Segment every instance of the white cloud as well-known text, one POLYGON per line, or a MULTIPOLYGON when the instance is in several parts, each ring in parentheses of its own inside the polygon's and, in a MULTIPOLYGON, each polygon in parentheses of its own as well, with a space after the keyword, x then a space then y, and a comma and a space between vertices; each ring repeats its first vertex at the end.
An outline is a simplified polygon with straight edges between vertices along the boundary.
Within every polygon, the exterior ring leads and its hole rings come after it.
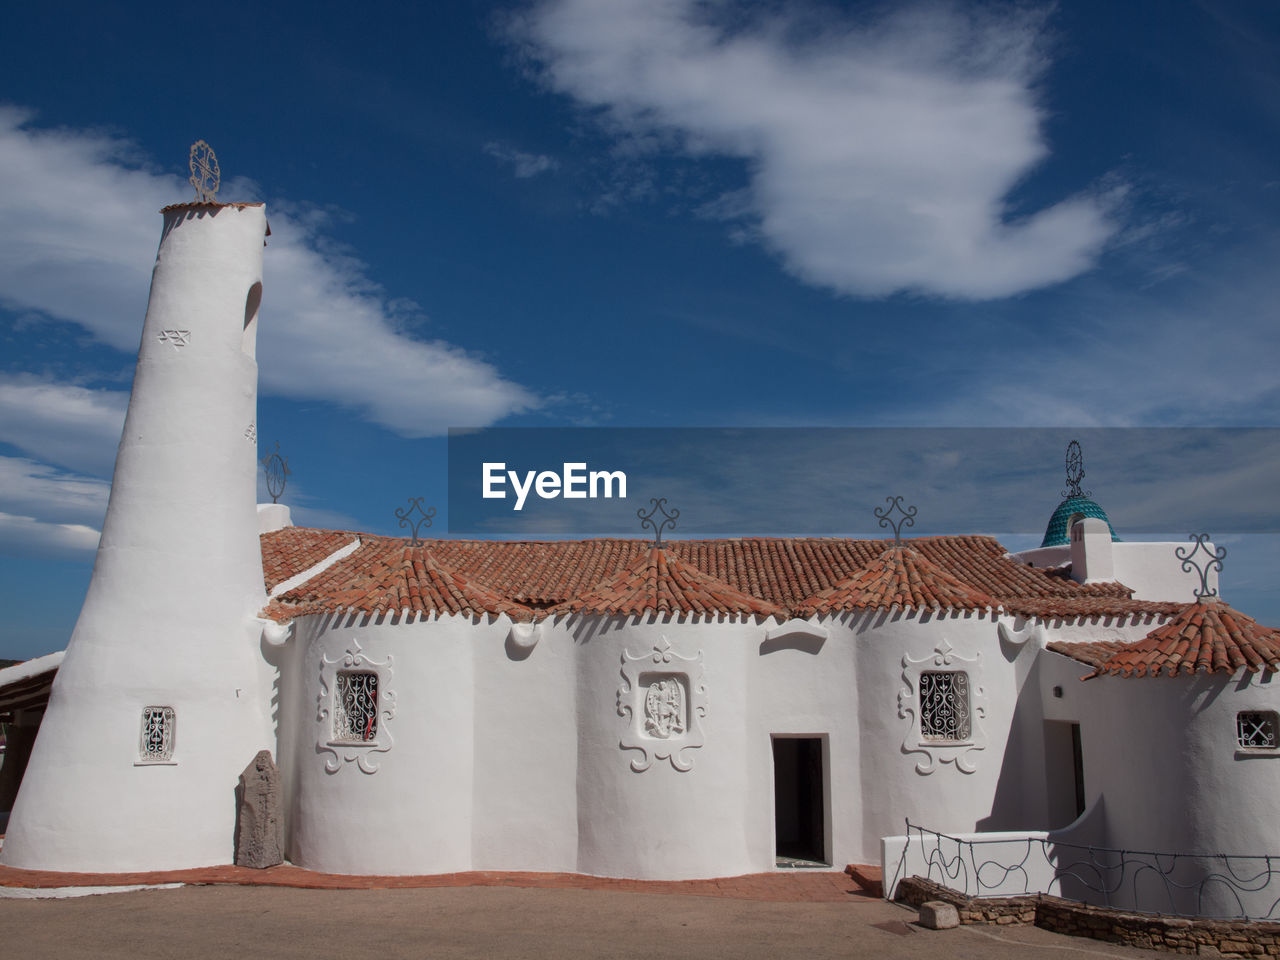
MULTIPOLYGON (((266 256, 259 352, 262 390, 292 397, 330 400, 350 406, 372 420, 410 437, 438 433, 451 424, 483 425, 539 404, 533 393, 501 376, 494 366, 449 343, 417 340, 400 329, 399 304, 368 280, 363 262, 328 245, 320 231, 324 219, 270 209, 273 235, 266 256)), ((28 112, 0 106, 0 244, 0 304, 17 311, 32 310, 79 324, 104 342, 131 354, 136 350, 159 234, 159 208, 192 195, 183 179, 129 164, 133 151, 128 143, 94 132, 36 129, 28 112)))
POLYGON ((0 377, 0 442, 9 443, 43 460, 102 476, 110 475, 120 437, 129 395, 126 391, 89 389, 72 385, 55 383, 30 376, 0 377))
POLYGON ((875 21, 791 12, 729 25, 736 8, 687 0, 547 0, 511 21, 511 32, 538 65, 543 82, 592 109, 612 132, 623 138, 659 136, 692 155, 725 155, 746 160, 750 174, 748 221, 757 237, 800 280, 858 296, 881 297, 903 290, 966 300, 1003 297, 1066 280, 1088 269, 1119 226, 1112 221, 1113 192, 1074 195, 1043 209, 1010 217, 1009 192, 1048 155, 1034 86, 1045 65, 1039 50, 1044 18, 1023 8, 984 13, 940 5, 914 5, 875 21))
POLYGON ((111 484, 105 480, 65 473, 25 458, 0 456, 0 511, 14 515, 52 520, 63 523, 100 525, 105 515, 111 484))
POLYGON ((497 142, 489 142, 484 145, 484 152, 506 165, 511 167, 515 176, 522 179, 529 178, 558 169, 560 163, 548 155, 526 153, 497 142))
POLYGON ((96 550, 100 536, 100 531, 83 525, 48 523, 24 516, 17 516, 0 512, 0 550, 11 555, 27 556, 69 553, 78 554, 90 553, 96 550))

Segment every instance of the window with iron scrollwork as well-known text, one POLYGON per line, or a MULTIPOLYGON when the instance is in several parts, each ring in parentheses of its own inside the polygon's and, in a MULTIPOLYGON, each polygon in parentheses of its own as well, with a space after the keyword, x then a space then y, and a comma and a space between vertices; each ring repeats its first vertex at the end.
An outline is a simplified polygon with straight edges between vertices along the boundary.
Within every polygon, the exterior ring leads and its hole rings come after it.
POLYGON ((334 695, 333 732, 334 741, 359 742, 376 741, 378 730, 378 673, 371 671, 341 671, 337 673, 334 695))
POLYGON ((919 688, 921 736, 923 740, 960 742, 969 740, 971 735, 971 718, 968 674, 963 671, 925 671, 920 674, 919 688))
POLYGON ((1269 711, 1242 711, 1237 714, 1237 739, 1239 747, 1258 749, 1277 750, 1277 714, 1269 711))
POLYGON ((173 759, 175 736, 175 711, 171 706, 148 706, 143 709, 139 750, 139 763, 170 763, 173 759))

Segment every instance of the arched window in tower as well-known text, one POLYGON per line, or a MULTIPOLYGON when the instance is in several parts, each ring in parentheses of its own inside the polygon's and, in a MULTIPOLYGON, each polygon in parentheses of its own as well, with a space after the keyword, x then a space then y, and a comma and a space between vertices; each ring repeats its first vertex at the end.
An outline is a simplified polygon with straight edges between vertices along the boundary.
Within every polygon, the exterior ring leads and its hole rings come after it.
POLYGON ((256 330, 258 315, 262 298, 262 282, 255 282, 250 288, 246 298, 241 350, 248 356, 256 359, 256 330))

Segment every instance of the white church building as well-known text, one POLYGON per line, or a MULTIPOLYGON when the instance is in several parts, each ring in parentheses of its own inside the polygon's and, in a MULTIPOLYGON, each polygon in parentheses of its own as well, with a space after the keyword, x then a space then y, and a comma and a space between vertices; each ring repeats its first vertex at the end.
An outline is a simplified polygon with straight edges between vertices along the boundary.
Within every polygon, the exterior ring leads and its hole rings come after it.
POLYGON ((501 541, 400 539, 290 526, 286 507, 256 505, 256 338, 267 222, 263 205, 205 201, 167 206, 129 406, 91 585, 53 687, 0 852, 5 865, 60 871, 143 871, 231 863, 238 775, 264 749, 280 766, 285 856, 300 867, 347 874, 427 874, 469 870, 562 871, 614 877, 673 879, 749 874, 800 865, 879 862, 881 838, 901 834, 906 820, 947 833, 1073 829, 1106 846, 1158 851, 1280 853, 1279 631, 1260 626, 1215 596, 1217 564, 1184 565, 1188 545, 1122 542, 1097 503, 1073 494, 1053 512, 1044 547, 1013 555, 990 536, 956 535, 901 540, 803 539, 501 541))

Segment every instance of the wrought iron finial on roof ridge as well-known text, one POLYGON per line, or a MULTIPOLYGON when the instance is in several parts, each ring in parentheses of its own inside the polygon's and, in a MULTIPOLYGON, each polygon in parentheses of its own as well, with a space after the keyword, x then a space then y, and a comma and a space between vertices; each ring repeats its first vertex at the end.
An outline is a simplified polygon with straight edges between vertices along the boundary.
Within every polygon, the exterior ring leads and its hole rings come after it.
POLYGON ((196 189, 196 203, 214 203, 220 186, 220 170, 215 153, 206 141, 198 140, 190 148, 190 167, 191 175, 188 182, 196 189))
POLYGON ((1063 498, 1082 497, 1091 496, 1091 491, 1082 491, 1081 483, 1085 475, 1082 450, 1079 440, 1072 439, 1068 445, 1065 458, 1067 490, 1062 492, 1063 498))
POLYGON ((261 459, 266 476, 267 489, 272 498, 272 504, 278 503, 279 499, 283 494, 288 478, 291 474, 287 461, 280 453, 280 447, 277 440, 274 451, 261 459))
POLYGON ((892 528, 894 533, 894 547, 898 549, 902 544, 901 530, 903 526, 914 526, 914 521, 917 514, 917 506, 902 507, 902 496, 886 496, 887 508, 875 508, 874 513, 878 520, 881 528, 892 528), (892 516, 895 509, 902 515, 896 522, 892 516))
POLYGON ((669 513, 666 508, 666 498, 650 498, 651 508, 647 513, 642 509, 637 509, 637 515, 641 520, 641 527, 654 529, 655 536, 652 547, 659 549, 662 545, 662 531, 669 527, 674 530, 680 511, 673 507, 669 513), (660 513, 662 517, 661 522, 654 519, 660 513))
POLYGON ((1189 572, 1194 569, 1200 578, 1200 588, 1194 591, 1197 602, 1202 602, 1219 596, 1217 589, 1209 589, 1208 584, 1209 573, 1215 569, 1220 573, 1223 568, 1223 562, 1227 552, 1225 547, 1217 547, 1211 551, 1208 546, 1209 534, 1189 534, 1189 540, 1194 541, 1195 546, 1189 550, 1185 547, 1175 547, 1175 556, 1182 561, 1181 567, 1184 572, 1189 572), (1202 565, 1193 558, 1202 551, 1207 555, 1202 565))
POLYGON ((434 506, 424 509, 422 498, 409 497, 408 501, 409 507, 402 509, 397 507, 395 514, 402 528, 411 527, 411 545, 416 546, 421 545, 422 541, 419 536, 419 531, 424 525, 429 528, 437 512, 434 506), (412 519, 412 515, 415 510, 421 515, 417 520, 412 519))

